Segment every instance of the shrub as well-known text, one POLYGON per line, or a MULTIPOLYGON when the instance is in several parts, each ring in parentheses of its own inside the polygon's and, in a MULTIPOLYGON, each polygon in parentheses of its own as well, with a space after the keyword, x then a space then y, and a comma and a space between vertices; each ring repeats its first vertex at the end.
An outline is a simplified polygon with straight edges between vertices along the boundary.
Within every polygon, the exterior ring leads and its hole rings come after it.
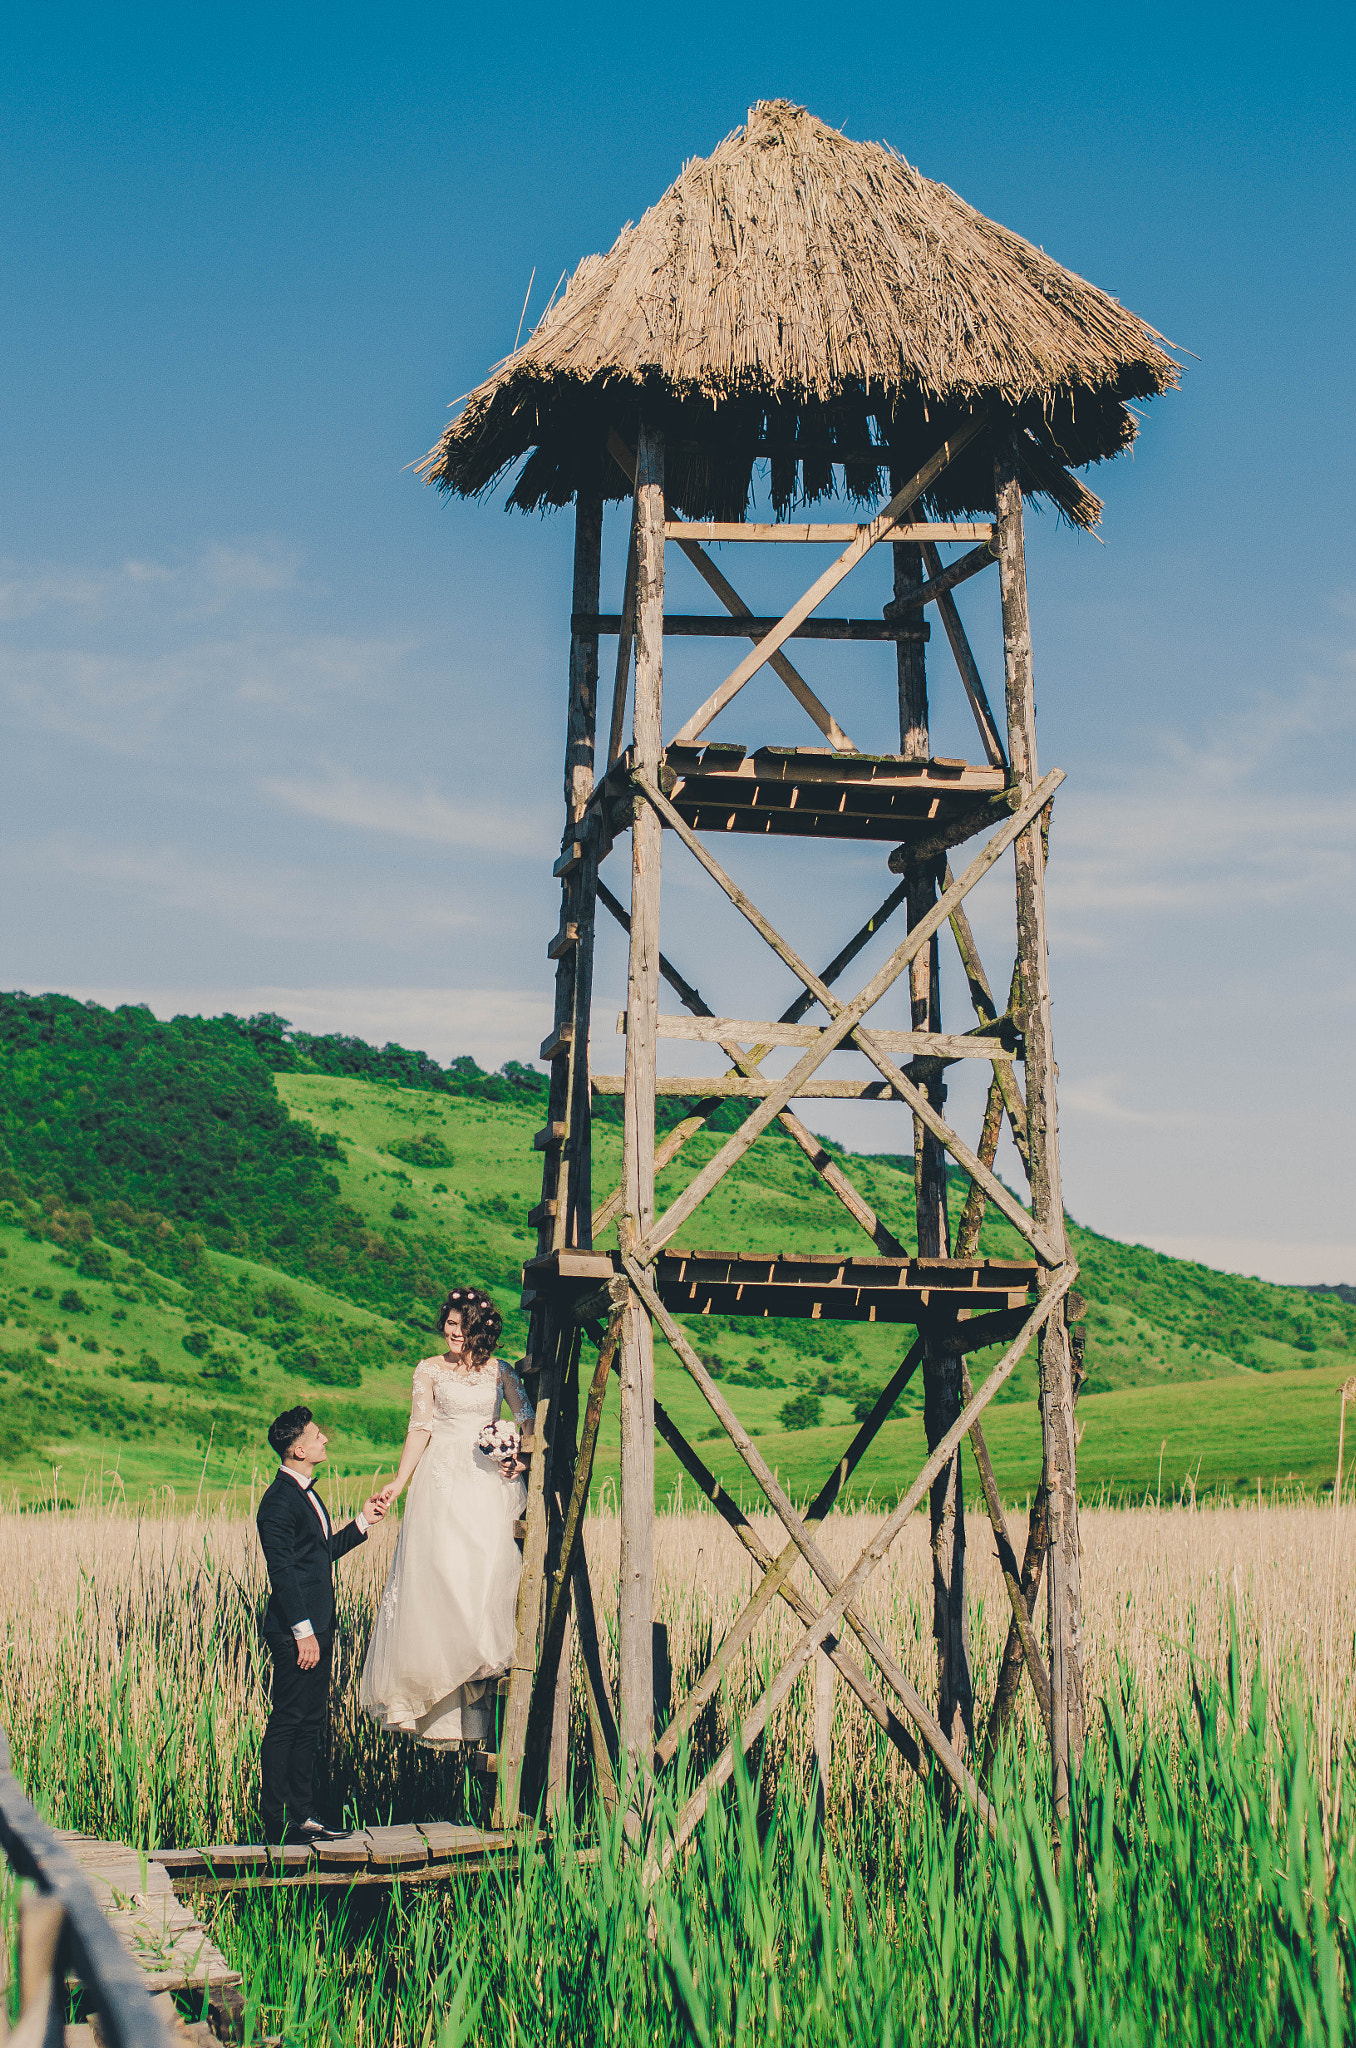
POLYGON ((92 1336, 87 1336, 82 1342, 81 1348, 85 1351, 91 1353, 98 1353, 100 1347, 97 1340, 92 1336))
POLYGON ((56 1354, 59 1348, 58 1341, 53 1333, 48 1331, 41 1333, 38 1339, 38 1350, 48 1354, 56 1354))
POLYGON ((76 1289, 67 1287, 61 1294, 58 1305, 61 1310, 68 1313, 87 1313, 87 1306, 76 1289))
POLYGON ((92 1240, 82 1247, 77 1268, 82 1276, 106 1281, 112 1279, 112 1260, 107 1247, 92 1240))
POLYGON ((393 1140, 385 1145, 384 1151, 407 1164, 426 1169, 450 1168, 456 1164, 454 1154, 441 1140, 426 1135, 393 1140))
POLYGON ((347 1350, 328 1350, 302 1339, 280 1348, 278 1353, 279 1361, 290 1376, 322 1385, 355 1387, 361 1384, 361 1368, 357 1357, 347 1350))
POLYGON ((211 1340, 207 1331, 200 1329, 194 1329, 187 1332, 181 1341, 184 1350, 196 1359, 204 1359, 210 1348, 211 1340))
POLYGON ((818 1426, 822 1419, 822 1398, 817 1394, 807 1390, 795 1395, 778 1410, 778 1420, 783 1428, 789 1430, 800 1430, 818 1426))

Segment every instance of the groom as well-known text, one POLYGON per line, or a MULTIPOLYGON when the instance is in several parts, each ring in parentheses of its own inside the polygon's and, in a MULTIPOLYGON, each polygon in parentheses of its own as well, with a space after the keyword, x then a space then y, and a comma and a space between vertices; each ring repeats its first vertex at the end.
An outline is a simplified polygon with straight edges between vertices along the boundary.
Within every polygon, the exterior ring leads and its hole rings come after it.
POLYGON ((313 1812, 313 1764, 329 1689, 334 1620, 333 1563, 367 1538, 369 1526, 380 1521, 386 1509, 378 1498, 369 1499, 354 1520, 336 1531, 313 1484, 315 1469, 326 1458, 327 1440, 308 1407, 298 1406, 277 1417, 267 1433, 281 1468, 261 1500, 256 1520, 272 1589, 262 1628, 273 1659, 272 1706, 261 1748, 261 1813, 265 1842, 309 1843, 325 1838, 328 1831, 313 1812))

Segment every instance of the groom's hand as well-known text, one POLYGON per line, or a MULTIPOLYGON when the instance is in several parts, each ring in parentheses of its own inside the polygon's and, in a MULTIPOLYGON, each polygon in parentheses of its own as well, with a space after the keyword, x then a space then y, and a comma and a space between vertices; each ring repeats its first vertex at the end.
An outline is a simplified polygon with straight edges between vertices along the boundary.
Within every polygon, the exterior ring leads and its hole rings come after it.
POLYGON ((362 1515, 370 1527, 382 1520, 387 1510, 387 1498, 384 1492, 375 1494, 363 1503, 362 1515))
POLYGON ((298 1667, 303 1670, 315 1668, 318 1664, 320 1659, 319 1640, 312 1634, 297 1640, 298 1667))

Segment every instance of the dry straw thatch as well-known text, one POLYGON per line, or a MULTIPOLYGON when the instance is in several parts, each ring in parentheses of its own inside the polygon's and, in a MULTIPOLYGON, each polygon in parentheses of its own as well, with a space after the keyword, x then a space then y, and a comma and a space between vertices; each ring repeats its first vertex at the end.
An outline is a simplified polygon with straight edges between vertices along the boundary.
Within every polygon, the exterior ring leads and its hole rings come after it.
MULTIPOLYGON (((1175 386, 1179 370, 1156 332, 1119 303, 920 173, 886 145, 852 142, 788 101, 761 102, 708 159, 691 161, 661 199, 602 256, 586 257, 528 340, 473 393, 422 466, 430 482, 465 495, 482 493, 526 455, 509 502, 523 508, 566 504, 581 487, 618 498, 627 490, 604 451, 609 428, 633 442, 642 410, 665 427, 669 496, 690 517, 741 518, 749 502, 753 463, 766 456, 777 510, 831 493, 840 463, 848 493, 865 504, 921 465, 950 428, 987 405, 997 428, 1019 427, 1026 485, 1083 525, 1094 523, 1101 505, 1070 471, 1126 449, 1137 429, 1129 404, 1175 386)), ((984 434, 943 478, 929 503, 943 515, 992 506, 992 437, 984 434)))

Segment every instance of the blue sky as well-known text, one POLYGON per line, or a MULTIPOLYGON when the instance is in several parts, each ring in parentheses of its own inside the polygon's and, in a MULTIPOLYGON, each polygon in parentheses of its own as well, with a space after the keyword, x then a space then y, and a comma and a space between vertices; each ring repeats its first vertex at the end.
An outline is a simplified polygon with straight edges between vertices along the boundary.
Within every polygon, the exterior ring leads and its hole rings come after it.
MULTIPOLYGON (((1352 1097, 1355 579, 1351 567, 1353 249, 1352 40, 1347 14, 1319 8, 1279 29, 1273 13, 857 9, 840 21, 800 6, 700 12, 174 9, 12 10, 1 33, 4 211, 0 658, 4 862, 0 984, 193 1009, 278 1007, 298 1021, 480 1058, 531 1057, 548 1021, 571 523, 441 502, 410 473, 458 397, 512 346, 528 289, 528 328, 563 271, 614 236, 761 97, 790 96, 854 136, 882 140, 1139 311, 1186 350, 1183 389, 1152 406, 1135 456, 1091 475, 1107 504, 1100 544, 1034 518, 1029 546, 1043 765, 1067 770, 1051 843, 1052 959, 1067 1201, 1080 1221, 1274 1278, 1356 1280, 1352 1097)), ((666 947, 725 1013, 762 1015, 790 993, 666 849, 666 947)), ((828 902, 822 871, 742 842, 728 862, 795 941, 822 958, 888 885, 878 855, 845 855, 828 902)), ((877 655, 819 646, 802 663, 864 744, 889 745, 890 678, 877 655)), ((775 683, 752 685, 729 736, 794 744, 816 738, 775 683)), ((974 751, 941 634, 931 656, 938 751, 974 751)), ((994 599, 984 578, 962 600, 991 693, 1002 685, 994 599)), ((610 943, 600 957, 598 1067, 613 1068, 623 959, 610 943)), ((816 1115, 851 1143, 908 1146, 900 1112, 816 1115)), ((1007 982, 1007 911, 1001 880, 974 905, 993 980, 1007 982)), ((709 683, 708 649, 669 664, 675 698, 709 683)), ((791 583, 740 554, 739 576, 771 602, 791 583)), ((883 602, 884 562, 859 570, 853 609, 883 602)), ((604 588, 620 591, 622 526, 608 519, 604 588)), ((952 1085, 957 1121, 977 1119, 974 1075, 952 1085)), ((952 976, 947 1016, 966 1022, 952 976)))

